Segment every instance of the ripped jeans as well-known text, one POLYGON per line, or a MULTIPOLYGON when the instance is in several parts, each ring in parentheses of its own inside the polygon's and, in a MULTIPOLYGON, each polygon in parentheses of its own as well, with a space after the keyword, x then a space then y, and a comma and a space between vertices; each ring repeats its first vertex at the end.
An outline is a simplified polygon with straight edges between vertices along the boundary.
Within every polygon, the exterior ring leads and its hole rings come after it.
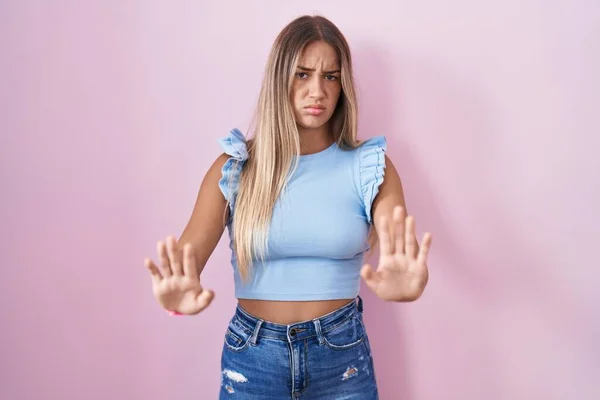
POLYGON ((261 400, 272 399, 375 400, 379 398, 369 342, 363 321, 363 302, 359 295, 356 300, 318 319, 285 325, 264 321, 245 312, 239 305, 226 331, 221 359, 222 375, 219 399, 261 400))

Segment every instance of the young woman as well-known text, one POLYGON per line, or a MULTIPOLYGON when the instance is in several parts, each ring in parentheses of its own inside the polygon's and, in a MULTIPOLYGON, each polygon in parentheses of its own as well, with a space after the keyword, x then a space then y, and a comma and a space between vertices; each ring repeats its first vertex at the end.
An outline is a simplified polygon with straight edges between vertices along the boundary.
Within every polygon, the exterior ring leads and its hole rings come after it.
POLYGON ((229 233, 236 294, 238 305, 224 334, 220 399, 378 399, 378 394, 370 345, 363 321, 363 305, 359 293, 360 276, 379 298, 388 301, 413 301, 421 296, 428 280, 427 255, 431 240, 431 234, 426 233, 419 248, 415 235, 414 218, 407 215, 401 181, 391 161, 385 154, 386 140, 380 136, 361 142, 357 141, 357 109, 349 45, 336 26, 321 16, 304 16, 291 21, 276 38, 268 60, 258 106, 255 127, 249 140, 236 128, 220 141, 225 151, 211 166, 202 183, 190 220, 178 242, 172 237, 158 243, 158 265, 146 258, 146 265, 152 276, 154 294, 161 306, 172 313, 190 315, 201 313, 211 302, 215 293, 201 286, 199 276, 226 227, 229 233), (363 263, 365 253, 378 242, 380 253, 377 270, 363 263))

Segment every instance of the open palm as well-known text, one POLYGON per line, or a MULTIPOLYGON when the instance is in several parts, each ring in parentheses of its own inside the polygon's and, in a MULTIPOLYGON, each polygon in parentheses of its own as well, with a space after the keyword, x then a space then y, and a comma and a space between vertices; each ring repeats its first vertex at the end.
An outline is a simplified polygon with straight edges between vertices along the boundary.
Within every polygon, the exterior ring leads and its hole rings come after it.
POLYGON ((412 301, 420 297, 427 283, 428 277, 427 257, 431 243, 431 234, 425 232, 420 248, 417 243, 415 232, 415 224, 413 215, 405 217, 403 208, 398 206, 394 208, 391 224, 386 217, 382 217, 377 232, 380 243, 380 254, 378 268, 374 271, 369 264, 365 264, 361 271, 361 275, 369 288, 375 292, 377 296, 384 300, 393 301, 412 301))
POLYGON ((194 250, 190 244, 186 242, 181 252, 177 247, 177 243, 174 237, 168 237, 166 242, 158 241, 157 250, 160 262, 158 266, 150 259, 145 259, 145 264, 151 275, 153 294, 162 307, 175 314, 193 315, 202 311, 212 302, 214 295, 213 291, 202 288, 197 270, 194 250))

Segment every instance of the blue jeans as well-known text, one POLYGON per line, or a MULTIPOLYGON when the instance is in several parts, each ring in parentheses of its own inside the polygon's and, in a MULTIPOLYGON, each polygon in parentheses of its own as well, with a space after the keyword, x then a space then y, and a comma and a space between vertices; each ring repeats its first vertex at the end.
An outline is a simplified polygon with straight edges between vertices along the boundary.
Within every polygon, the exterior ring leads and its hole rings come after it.
POLYGON ((226 332, 221 360, 222 376, 219 399, 261 400, 274 399, 373 400, 379 399, 371 351, 363 320, 363 303, 361 297, 324 316, 312 320, 285 325, 265 321, 251 315, 238 306, 226 332))

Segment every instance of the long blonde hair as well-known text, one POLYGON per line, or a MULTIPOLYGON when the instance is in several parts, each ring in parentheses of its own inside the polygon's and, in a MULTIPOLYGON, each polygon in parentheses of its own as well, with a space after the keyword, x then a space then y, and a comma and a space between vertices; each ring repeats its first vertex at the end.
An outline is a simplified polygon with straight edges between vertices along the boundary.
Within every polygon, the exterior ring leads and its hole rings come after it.
POLYGON ((276 201, 286 186, 288 179, 295 170, 300 152, 299 135, 290 98, 291 89, 298 61, 305 47, 313 41, 324 41, 336 50, 341 66, 341 93, 335 110, 329 123, 338 146, 344 149, 357 148, 357 107, 350 49, 344 36, 334 24, 322 16, 302 16, 289 23, 279 34, 273 44, 267 62, 254 120, 253 138, 247 141, 248 157, 242 170, 232 223, 233 235, 233 248, 236 254, 239 273, 243 279, 247 280, 253 261, 257 259, 264 260, 267 250, 269 226, 276 201))

